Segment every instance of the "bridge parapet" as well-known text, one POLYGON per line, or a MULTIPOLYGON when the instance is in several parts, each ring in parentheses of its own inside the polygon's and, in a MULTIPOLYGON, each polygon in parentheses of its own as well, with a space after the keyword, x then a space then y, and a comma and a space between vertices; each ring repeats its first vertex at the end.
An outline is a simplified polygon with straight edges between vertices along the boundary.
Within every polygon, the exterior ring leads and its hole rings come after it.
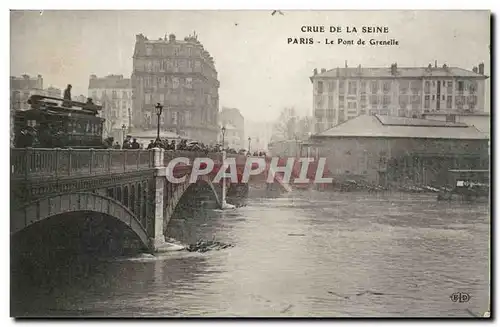
POLYGON ((46 176, 57 177, 71 177, 95 175, 123 172, 136 171, 154 168, 154 151, 150 150, 80 149, 50 149, 28 148, 13 148, 11 151, 11 178, 18 179, 27 179, 46 176))

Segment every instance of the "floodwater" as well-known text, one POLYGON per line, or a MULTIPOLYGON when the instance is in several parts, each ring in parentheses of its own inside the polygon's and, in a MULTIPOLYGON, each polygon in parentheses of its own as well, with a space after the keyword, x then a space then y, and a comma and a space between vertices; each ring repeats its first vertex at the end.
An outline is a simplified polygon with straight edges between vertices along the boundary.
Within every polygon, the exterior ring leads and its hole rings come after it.
POLYGON ((250 198, 246 206, 230 211, 196 209, 180 213, 169 225, 169 235, 184 243, 193 243, 200 239, 215 240, 235 245, 224 250, 201 253, 179 252, 163 254, 159 257, 137 256, 87 262, 80 260, 58 269, 58 274, 45 273, 50 280, 30 287, 24 286, 22 276, 17 276, 11 281, 16 289, 12 302, 12 314, 19 316, 161 316, 261 317, 278 316, 338 317, 470 317, 474 314, 481 315, 489 308, 489 250, 490 218, 488 205, 479 203, 437 202, 435 195, 411 194, 385 195, 354 193, 324 193, 308 191, 291 193, 278 198, 250 198), (452 302, 451 295, 460 292, 471 296, 468 302, 452 302))

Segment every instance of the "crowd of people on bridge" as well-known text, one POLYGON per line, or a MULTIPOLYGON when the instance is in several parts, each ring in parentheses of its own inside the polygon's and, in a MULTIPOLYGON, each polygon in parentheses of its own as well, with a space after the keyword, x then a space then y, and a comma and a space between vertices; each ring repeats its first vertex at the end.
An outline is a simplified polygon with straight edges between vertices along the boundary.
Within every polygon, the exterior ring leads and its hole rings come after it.
MULTIPOLYGON (((202 142, 194 141, 189 141, 185 139, 177 140, 159 139, 161 140, 151 140, 146 149, 160 148, 171 151, 188 151, 210 153, 215 153, 223 151, 221 144, 207 145, 202 142)), ((144 149, 144 144, 137 142, 137 138, 132 138, 132 135, 127 135, 121 146, 118 142, 115 142, 113 137, 108 137, 105 141, 106 148, 121 149, 144 149)), ((237 151, 236 149, 227 147, 225 150, 227 154, 237 154, 259 156, 266 156, 265 151, 254 151, 253 154, 244 150, 237 151)))

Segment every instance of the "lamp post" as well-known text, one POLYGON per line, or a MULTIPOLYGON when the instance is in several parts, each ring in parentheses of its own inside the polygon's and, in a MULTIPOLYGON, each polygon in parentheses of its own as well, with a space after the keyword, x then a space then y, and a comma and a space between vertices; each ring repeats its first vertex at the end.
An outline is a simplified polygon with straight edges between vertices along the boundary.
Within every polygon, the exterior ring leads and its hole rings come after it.
POLYGON ((156 141, 159 142, 160 142, 160 117, 162 113, 163 107, 160 103, 157 103, 155 107, 158 121, 157 126, 157 136, 156 141))
POLYGON ((233 208, 235 207, 231 205, 226 202, 226 181, 225 177, 226 165, 225 167, 226 152, 224 148, 224 141, 226 129, 224 126, 221 128, 222 136, 222 164, 221 169, 223 169, 224 173, 223 175, 222 192, 221 209, 228 209, 233 208))
POLYGON ((125 136, 126 126, 124 123, 121 127, 122 129, 122 145, 124 140, 125 140, 125 136))
POLYGON ((251 145, 250 147, 251 143, 251 137, 248 137, 248 154, 250 154, 250 153, 251 145))
POLYGON ((224 153, 225 139, 225 135, 226 129, 224 126, 221 128, 222 136, 222 149, 224 153))

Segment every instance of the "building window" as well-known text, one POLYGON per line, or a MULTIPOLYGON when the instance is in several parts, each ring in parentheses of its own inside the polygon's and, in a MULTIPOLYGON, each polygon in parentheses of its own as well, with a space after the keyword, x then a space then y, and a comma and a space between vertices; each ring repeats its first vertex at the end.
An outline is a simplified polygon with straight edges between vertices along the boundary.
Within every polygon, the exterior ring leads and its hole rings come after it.
POLYGON ((371 93, 376 93, 378 92, 379 84, 378 86, 378 81, 371 81, 371 85, 370 83, 371 89, 371 93))
POLYGON ((383 108, 387 108, 391 102, 391 97, 387 95, 384 95, 383 98, 383 108))
POLYGON ((357 109, 357 104, 358 103, 349 101, 348 104, 348 110, 351 109, 357 109))
POLYGON ((342 96, 345 92, 345 82, 346 81, 343 80, 339 81, 339 94, 342 94, 342 96))
POLYGON ((399 89, 401 94, 406 94, 408 92, 409 86, 409 81, 403 80, 402 79, 399 83, 399 89))
POLYGON ((178 124, 178 113, 175 111, 174 110, 171 114, 171 124, 176 125, 178 124))
POLYGON ((366 92, 366 87, 367 85, 366 80, 365 82, 364 80, 360 82, 360 90, 361 94, 367 93, 366 92))
POLYGON ((332 109, 328 109, 326 112, 327 116, 327 119, 330 123, 335 117, 335 111, 332 109))
POLYGON ((455 99, 455 103, 457 108, 459 109, 463 109, 463 106, 465 101, 465 97, 463 96, 456 96, 455 99))
POLYGON ((471 81, 469 85, 469 93, 474 94, 476 93, 477 89, 477 83, 472 81, 471 81))
POLYGON ((336 85, 336 81, 330 81, 328 85, 329 89, 329 92, 332 93, 335 91, 336 85))
POLYGON ((333 106, 333 96, 328 96, 328 108, 333 108, 334 104, 333 106))
POLYGON ((383 84, 383 92, 386 93, 390 92, 391 88, 391 82, 389 81, 384 81, 383 84))
POLYGON ((322 95, 318 95, 316 101, 317 99, 316 104, 316 108, 321 109, 323 108, 323 97, 322 95))
POLYGON ((344 109, 345 108, 344 97, 345 96, 339 96, 339 107, 340 109, 344 109))
POLYGON ((432 101, 436 100, 435 99, 435 95, 432 95, 432 101))
POLYGON ((316 109, 315 112, 315 118, 319 121, 321 121, 325 115, 325 111, 321 109, 316 109))
POLYGON ((351 81, 350 83, 349 81, 348 88, 348 94, 351 95, 356 95, 357 93, 357 82, 355 81, 351 81))
POLYGON ((361 95, 360 100, 360 108, 366 108, 367 100, 367 99, 366 95, 361 95))
POLYGON ((192 78, 186 78, 186 87, 191 89, 192 87, 192 78))
POLYGON ((430 93, 430 83, 431 82, 427 81, 426 80, 424 88, 424 92, 427 94, 430 93))
POLYGON ((317 84, 317 92, 318 94, 322 94, 323 92, 323 83, 322 81, 318 81, 317 84))
POLYGON ((430 107, 430 96, 426 95, 425 97, 424 106, 425 109, 429 109, 430 107))
POLYGON ((459 92, 463 92, 464 90, 464 82, 462 81, 458 81, 457 85, 457 89, 459 92))
POLYGON ((412 93, 416 95, 421 93, 422 83, 419 81, 411 81, 411 87, 412 93))
POLYGON ((447 96, 447 105, 446 103, 447 109, 451 109, 452 107, 452 96, 447 96))
POLYGON ((399 98, 399 103, 400 107, 404 109, 405 108, 407 107, 408 101, 408 96, 406 95, 400 95, 399 98))
POLYGON ((175 47, 173 48, 174 50, 174 56, 178 56, 180 51, 179 47, 175 47))
POLYGON ((179 78, 177 77, 173 77, 172 80, 172 86, 175 90, 176 89, 179 87, 179 78))
POLYGON ((468 97, 468 101, 469 109, 475 109, 475 108, 477 104, 477 96, 475 95, 471 95, 469 96, 468 97))
POLYGON ((378 103, 378 99, 377 95, 370 95, 370 103, 372 107, 377 107, 378 103))
POLYGON ((450 94, 452 93, 453 89, 453 83, 452 81, 448 81, 447 84, 447 93, 450 94))
POLYGON ((150 93, 146 93, 145 96, 145 104, 151 104, 151 95, 150 93))

